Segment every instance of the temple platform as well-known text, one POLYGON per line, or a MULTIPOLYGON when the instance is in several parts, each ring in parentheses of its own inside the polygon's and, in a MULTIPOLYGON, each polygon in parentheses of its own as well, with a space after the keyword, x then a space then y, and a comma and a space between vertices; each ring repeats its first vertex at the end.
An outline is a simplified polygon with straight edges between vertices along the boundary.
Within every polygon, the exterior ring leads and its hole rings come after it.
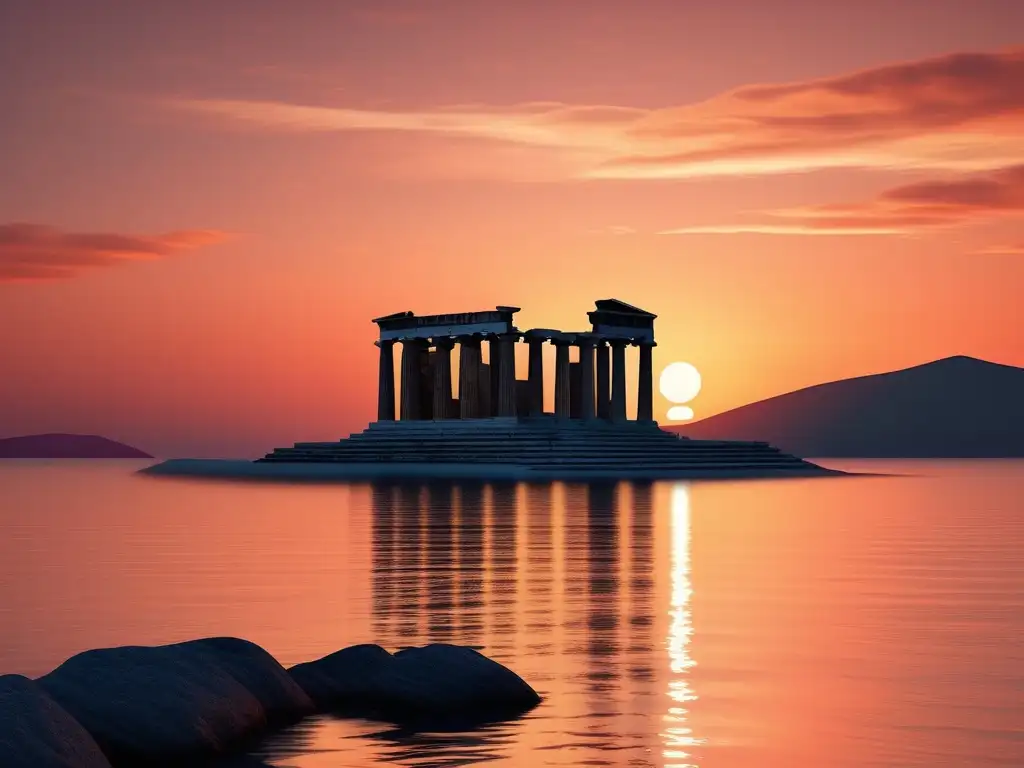
POLYGON ((281 479, 370 479, 597 480, 640 480, 842 475, 759 442, 690 440, 662 430, 653 422, 621 422, 571 420, 545 416, 426 421, 384 421, 371 423, 366 429, 336 442, 309 442, 275 450, 257 461, 173 460, 151 468, 150 473, 281 479))

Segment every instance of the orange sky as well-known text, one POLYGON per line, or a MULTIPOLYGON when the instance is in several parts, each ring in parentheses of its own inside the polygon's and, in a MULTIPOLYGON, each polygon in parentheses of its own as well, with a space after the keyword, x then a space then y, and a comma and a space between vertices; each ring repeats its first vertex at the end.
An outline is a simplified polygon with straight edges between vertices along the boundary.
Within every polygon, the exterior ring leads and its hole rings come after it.
POLYGON ((702 370, 705 388, 691 405, 700 417, 809 384, 963 353, 1024 366, 1019 300, 1024 284, 1024 4, 1013 0, 865 0, 855 3, 765 0, 590 2, 467 0, 229 0, 159 4, 41 0, 0 5, 0 103, 5 106, 0 158, 0 436, 47 431, 98 432, 162 455, 254 455, 297 439, 334 439, 362 427, 376 412, 375 316, 406 309, 426 313, 521 305, 518 325, 582 329, 595 298, 616 297, 658 313, 655 367, 685 359, 702 370))

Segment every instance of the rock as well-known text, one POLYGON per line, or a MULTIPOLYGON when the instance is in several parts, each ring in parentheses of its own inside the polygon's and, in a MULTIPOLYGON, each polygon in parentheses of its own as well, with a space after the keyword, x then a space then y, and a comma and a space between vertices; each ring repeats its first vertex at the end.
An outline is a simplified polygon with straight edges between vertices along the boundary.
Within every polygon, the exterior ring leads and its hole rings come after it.
POLYGON ((483 719, 521 714, 541 701, 536 692, 515 673, 471 648, 442 644, 401 650, 393 655, 377 645, 363 645, 347 648, 316 661, 298 665, 288 671, 321 709, 333 709, 402 723, 427 718, 470 717, 483 719))
POLYGON ((400 651, 375 680, 375 695, 382 712, 391 719, 401 720, 428 717, 467 716, 480 720, 522 714, 540 703, 540 696, 519 676, 504 666, 471 648, 445 644, 434 644, 400 651))
POLYGON ((315 711, 334 710, 406 724, 440 720, 481 721, 519 715, 541 701, 531 687, 507 668, 467 647, 438 644, 391 653, 376 645, 353 646, 287 671, 260 646, 235 638, 210 638, 172 645, 102 649, 78 654, 35 682, 18 676, 0 677, 0 766, 18 768, 109 768, 114 765, 208 765, 209 759, 226 755, 267 730, 268 726, 295 721, 315 711))
POLYGON ((288 670, 289 675, 309 696, 319 710, 349 710, 358 712, 372 709, 373 683, 379 673, 395 659, 387 650, 375 644, 363 644, 345 648, 315 661, 298 664, 288 670))
POLYGON ((0 764, 6 768, 111 768, 110 764, 93 738, 68 712, 63 709, 35 682, 19 675, 0 675, 0 764))
POLYGON ((172 646, 204 655, 245 686, 261 703, 271 724, 290 723, 315 712, 316 708, 313 701, 280 663, 264 649, 256 644, 242 639, 227 637, 201 639, 172 646))
POLYGON ((76 655, 37 682, 87 729, 112 762, 156 764, 226 753, 241 742, 262 733, 271 723, 297 719, 313 709, 310 701, 272 657, 253 643, 232 638, 214 638, 156 647, 124 647, 89 651, 76 655))

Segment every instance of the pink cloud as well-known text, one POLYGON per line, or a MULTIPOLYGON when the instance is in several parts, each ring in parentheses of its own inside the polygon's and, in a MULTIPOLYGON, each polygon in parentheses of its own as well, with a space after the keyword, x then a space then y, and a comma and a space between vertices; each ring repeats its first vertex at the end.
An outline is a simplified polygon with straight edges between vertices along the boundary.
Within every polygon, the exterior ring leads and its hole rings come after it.
POLYGON ((990 53, 963 53, 882 66, 834 77, 779 85, 750 85, 719 95, 703 103, 654 111, 631 127, 631 134, 642 140, 676 142, 680 151, 645 153, 611 159, 605 166, 606 175, 629 171, 641 175, 687 174, 716 163, 741 173, 839 166, 986 168, 1006 164, 1021 156, 1021 131, 1024 127, 1024 47, 990 53))
POLYGON ((847 235, 851 234, 882 235, 908 234, 917 231, 973 223, 1001 217, 1024 215, 1024 165, 1016 165, 985 174, 977 174, 905 185, 888 190, 871 200, 854 203, 820 205, 764 212, 765 221, 750 223, 689 227, 669 230, 663 234, 695 234, 708 233, 731 234, 739 232, 798 235, 847 235))
POLYGON ((142 236, 107 233, 70 233, 48 226, 25 223, 0 224, 0 282, 7 281, 45 280, 69 278, 90 267, 111 266, 128 261, 154 259, 220 242, 230 237, 227 233, 210 230, 186 230, 151 236, 142 236))
POLYGON ((833 167, 938 170, 976 172, 1012 165, 1024 156, 1024 46, 994 52, 962 53, 885 65, 827 78, 782 84, 752 84, 721 93, 703 102, 652 109, 607 105, 577 105, 554 102, 536 102, 501 106, 481 105, 446 106, 427 110, 389 111, 233 100, 176 100, 170 105, 223 119, 290 131, 366 131, 417 132, 452 138, 473 138, 561 152, 563 168, 568 177, 633 179, 790 173, 833 167))

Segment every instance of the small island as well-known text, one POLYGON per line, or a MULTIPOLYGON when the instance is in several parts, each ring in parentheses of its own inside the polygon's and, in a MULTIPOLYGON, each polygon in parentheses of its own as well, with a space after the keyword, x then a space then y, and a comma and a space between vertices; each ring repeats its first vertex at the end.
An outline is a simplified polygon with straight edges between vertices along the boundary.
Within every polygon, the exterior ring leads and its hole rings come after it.
POLYGON ((693 440, 661 430, 653 415, 653 382, 654 314, 616 299, 601 299, 588 314, 590 329, 573 331, 538 328, 521 331, 512 322, 518 306, 498 306, 491 310, 430 315, 399 312, 372 320, 378 326, 379 374, 377 421, 346 439, 327 442, 303 442, 274 450, 257 461, 174 459, 143 470, 149 474, 323 480, 423 479, 530 480, 638 480, 841 475, 758 441, 693 440), (554 386, 546 398, 543 345, 555 347, 554 386), (517 377, 516 343, 526 341, 527 378, 517 377), (635 419, 627 413, 627 378, 637 380, 635 419), (396 410, 395 344, 401 344, 400 395, 396 410), (452 352, 458 346, 458 397, 453 396, 452 352), (638 365, 632 374, 627 369, 627 347, 638 347, 638 365), (481 346, 487 343, 488 362, 483 362, 481 346), (553 400, 554 412, 544 411, 547 400, 553 400))
POLYGON ((134 447, 101 436, 53 433, 5 438, 0 438, 0 459, 149 459, 154 457, 134 447))

